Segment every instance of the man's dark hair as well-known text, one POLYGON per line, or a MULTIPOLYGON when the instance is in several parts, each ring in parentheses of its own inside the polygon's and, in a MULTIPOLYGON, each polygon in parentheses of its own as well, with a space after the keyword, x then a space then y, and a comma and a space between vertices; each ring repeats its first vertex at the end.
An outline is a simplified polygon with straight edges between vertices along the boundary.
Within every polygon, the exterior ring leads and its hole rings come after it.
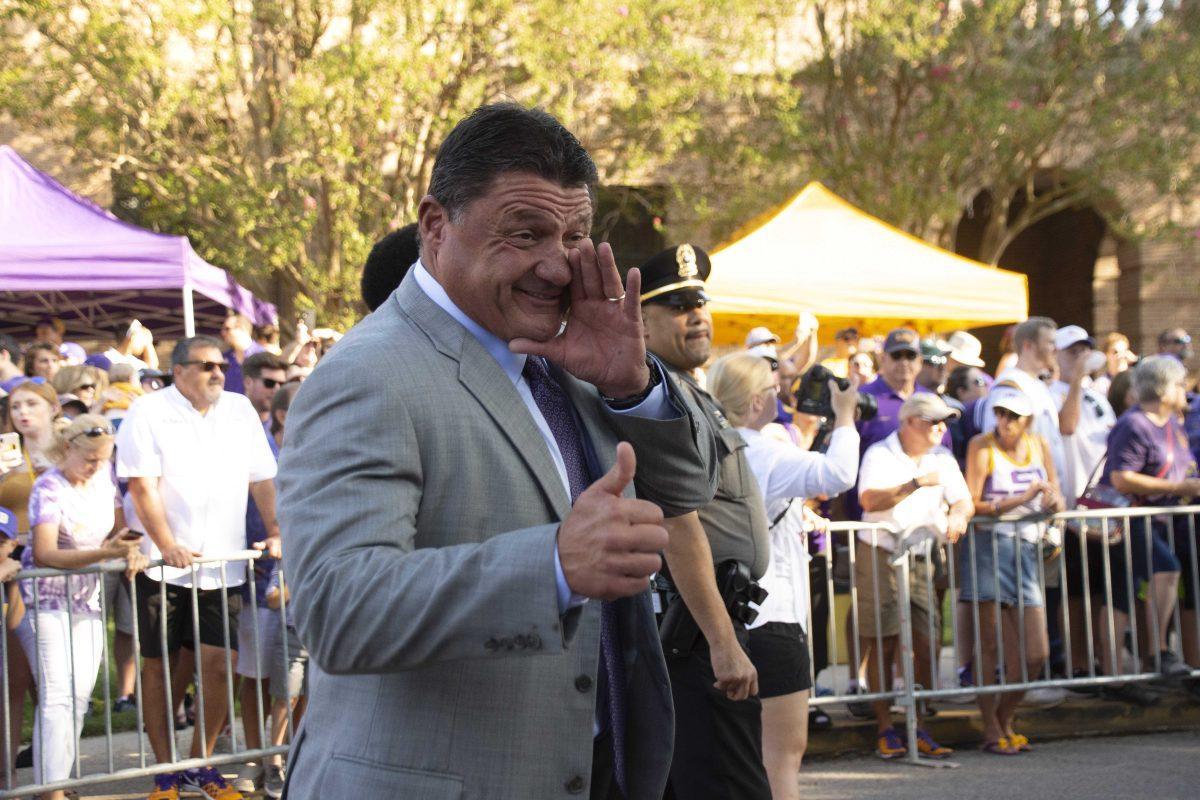
POLYGON ((480 107, 456 125, 439 149, 432 173, 428 192, 444 207, 452 219, 457 217, 469 203, 486 193, 497 176, 511 172, 526 172, 565 187, 587 186, 590 192, 599 179, 594 162, 575 136, 551 115, 539 109, 525 107, 515 103, 498 103, 480 107))
POLYGON ((26 376, 31 377, 34 375, 34 364, 36 360, 36 354, 40 351, 48 351, 53 353, 56 358, 61 358, 58 346, 47 342, 35 342, 26 349, 24 356, 23 370, 26 376))
POLYGON ((246 358, 242 365, 243 377, 248 378, 259 379, 264 370, 275 370, 286 371, 286 364, 281 357, 269 352, 257 352, 246 358))
POLYGON ((371 311, 376 310, 400 284, 408 270, 417 261, 419 254, 418 224, 414 222, 387 234, 375 243, 365 262, 360 284, 363 301, 371 311))
POLYGON ((207 335, 198 335, 191 337, 180 339, 173 348, 171 356, 171 363, 172 367, 181 365, 190 359, 193 350, 200 347, 213 347, 220 351, 224 346, 220 340, 207 335))
POLYGON ((8 353, 11 362, 15 365, 20 361, 22 353, 19 344, 12 336, 5 334, 0 334, 0 350, 8 353))

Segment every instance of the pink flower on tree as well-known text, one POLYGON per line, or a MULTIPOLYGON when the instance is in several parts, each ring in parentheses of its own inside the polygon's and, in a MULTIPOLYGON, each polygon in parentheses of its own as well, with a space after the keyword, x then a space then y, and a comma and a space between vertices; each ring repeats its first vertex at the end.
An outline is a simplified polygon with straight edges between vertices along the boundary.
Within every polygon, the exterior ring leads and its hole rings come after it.
POLYGON ((1015 98, 1008 101, 1006 105, 1009 110, 1020 110, 1023 106, 1023 102, 1015 98))

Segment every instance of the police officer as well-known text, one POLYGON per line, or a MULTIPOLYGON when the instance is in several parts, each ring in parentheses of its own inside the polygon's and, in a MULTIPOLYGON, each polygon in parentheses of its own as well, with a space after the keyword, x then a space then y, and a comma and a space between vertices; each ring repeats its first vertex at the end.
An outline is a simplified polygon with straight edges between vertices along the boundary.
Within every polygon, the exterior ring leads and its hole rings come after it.
POLYGON ((712 341, 712 320, 703 283, 712 268, 708 255, 699 247, 683 243, 655 255, 642 266, 642 310, 648 350, 659 358, 678 385, 718 432, 721 477, 714 500, 695 514, 677 519, 669 531, 671 535, 665 570, 679 592, 669 593, 661 630, 676 713, 675 743, 667 796, 679 800, 769 800, 771 794, 761 753, 761 709, 754 672, 746 657, 748 637, 743 621, 731 618, 747 606, 748 578, 758 579, 766 570, 769 556, 769 535, 762 497, 743 452, 747 444, 726 420, 718 404, 699 384, 694 372, 709 360, 712 341), (696 565, 696 549, 680 555, 680 543, 693 531, 710 563, 696 565), (678 634, 680 620, 693 621, 700 634, 694 638, 678 634))

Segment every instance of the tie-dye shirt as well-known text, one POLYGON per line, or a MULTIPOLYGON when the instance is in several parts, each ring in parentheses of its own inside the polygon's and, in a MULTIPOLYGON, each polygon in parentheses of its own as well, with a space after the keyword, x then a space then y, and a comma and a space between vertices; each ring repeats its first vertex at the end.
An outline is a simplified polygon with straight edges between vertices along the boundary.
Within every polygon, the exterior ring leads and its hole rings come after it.
MULTIPOLYGON (((35 482, 29 504, 30 530, 47 523, 56 526, 58 533, 57 544, 60 549, 94 549, 100 547, 113 528, 115 521, 115 508, 121 503, 110 469, 101 469, 84 485, 74 487, 56 467, 42 474, 35 482)), ((33 613, 35 606, 34 594, 36 585, 36 609, 66 611, 69 594, 72 613, 100 615, 99 590, 100 574, 88 574, 21 581, 21 591, 28 613, 33 613)), ((34 569, 32 541, 22 554, 23 568, 34 569)))

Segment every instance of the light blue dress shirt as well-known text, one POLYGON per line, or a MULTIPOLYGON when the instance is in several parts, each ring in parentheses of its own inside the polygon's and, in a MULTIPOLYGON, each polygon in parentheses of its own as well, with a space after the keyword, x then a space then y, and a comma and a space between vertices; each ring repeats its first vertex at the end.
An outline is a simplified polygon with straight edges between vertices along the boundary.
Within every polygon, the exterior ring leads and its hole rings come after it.
MULTIPOLYGON (((567 496, 571 494, 566 468, 560 451, 549 426, 533 398, 529 384, 522 375, 527 355, 510 352, 508 343, 483 328, 457 307, 434 277, 418 261, 412 268, 417 284, 429 298, 470 332, 474 337, 497 362, 509 377, 540 431, 554 463, 567 496)), ((670 401, 666 385, 667 378, 659 365, 660 378, 659 383, 642 403, 626 410, 613 409, 614 413, 627 414, 649 419, 667 420, 678 418, 681 413, 670 401)), ((555 547, 555 573, 560 614, 587 601, 587 597, 572 592, 564 576, 556 542, 555 547)))

